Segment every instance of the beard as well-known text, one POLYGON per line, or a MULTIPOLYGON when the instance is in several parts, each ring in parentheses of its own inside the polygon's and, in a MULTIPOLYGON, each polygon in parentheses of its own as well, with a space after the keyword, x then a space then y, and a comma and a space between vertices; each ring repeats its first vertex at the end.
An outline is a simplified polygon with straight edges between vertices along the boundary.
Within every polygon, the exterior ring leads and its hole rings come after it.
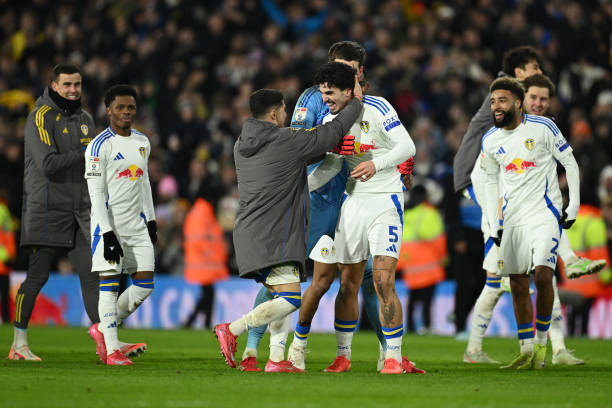
POLYGON ((495 113, 493 111, 492 115, 493 115, 494 126, 498 128, 503 128, 511 123, 514 119, 516 115, 516 110, 512 109, 514 110, 504 111, 503 112, 503 117, 502 119, 498 121, 495 117, 495 113))

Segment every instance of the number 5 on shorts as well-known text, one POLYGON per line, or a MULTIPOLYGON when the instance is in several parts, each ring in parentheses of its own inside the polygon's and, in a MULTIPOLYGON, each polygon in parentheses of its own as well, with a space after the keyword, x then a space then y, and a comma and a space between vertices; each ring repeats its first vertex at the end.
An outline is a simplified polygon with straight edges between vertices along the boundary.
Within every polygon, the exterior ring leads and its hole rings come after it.
POLYGON ((399 238, 397 234, 398 227, 396 226, 389 226, 389 236, 390 234, 389 242, 394 243, 398 242, 399 238))

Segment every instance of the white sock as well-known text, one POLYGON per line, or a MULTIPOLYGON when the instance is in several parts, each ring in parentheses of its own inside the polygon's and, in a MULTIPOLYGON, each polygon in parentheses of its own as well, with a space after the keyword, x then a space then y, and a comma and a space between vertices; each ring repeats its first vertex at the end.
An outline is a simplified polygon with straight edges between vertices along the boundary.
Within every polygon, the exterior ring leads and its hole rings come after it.
POLYGON ((275 321, 271 322, 269 326, 270 330, 270 352, 269 359, 274 362, 279 362, 284 360, 286 341, 288 334, 291 329, 291 314, 275 321))
POLYGON ((385 359, 395 358, 401 365, 402 361, 401 349, 402 341, 402 336, 391 338, 386 339, 387 344, 387 348, 385 356, 385 359))
POLYGON ((276 298, 262 303, 254 309, 234 322, 230 323, 229 328, 230 332, 237 336, 253 328, 266 324, 284 317, 298 309, 280 296, 276 298))
POLYGON ((27 337, 27 329, 23 329, 15 327, 14 328, 14 335, 13 346, 14 348, 18 348, 29 345, 28 344, 27 337))
POLYGON ((527 339, 519 340, 521 354, 522 354, 526 353, 533 354, 534 346, 534 340, 533 338, 529 338, 527 339))
POLYGON ((494 308, 504 291, 502 288, 495 288, 488 285, 485 285, 475 304, 471 324, 467 348, 468 352, 474 352, 481 351, 482 349, 483 338, 492 318, 494 308))
POLYGON ((246 347, 244 351, 242 357, 243 360, 249 357, 253 357, 257 358, 258 357, 258 353, 257 349, 249 347, 246 347))
POLYGON ((295 344, 295 347, 304 348, 308 347, 307 346, 308 338, 302 339, 301 339, 294 335, 294 337, 292 343, 293 344, 295 344))
POLYGON ((133 284, 125 290, 119 297, 117 304, 117 324, 119 324, 135 311, 153 291, 153 288, 145 288, 133 284))
POLYGON ((386 350, 380 342, 379 343, 379 360, 384 360, 385 358, 385 354, 386 350))
POLYGON ((337 356, 345 356, 349 361, 351 358, 351 347, 352 343, 353 331, 348 332, 340 331, 335 331, 337 342, 337 356))
POLYGON ((571 245, 566 231, 563 228, 561 235, 559 243, 558 252, 559 257, 563 260, 564 264, 572 263, 578 260, 578 257, 571 247, 571 245))
POLYGON ((100 291, 99 294, 98 310, 100 319, 99 330, 103 333, 108 356, 116 350, 120 349, 120 344, 118 338, 116 316, 117 318, 117 301, 118 293, 114 291, 100 291))
POLYGON ((549 335, 551 342, 553 354, 558 352, 558 351, 566 348, 564 341, 564 333, 563 335, 564 324, 561 305, 559 297, 558 290, 556 282, 556 279, 553 275, 553 282, 554 298, 553 305, 550 328, 549 329, 549 335))

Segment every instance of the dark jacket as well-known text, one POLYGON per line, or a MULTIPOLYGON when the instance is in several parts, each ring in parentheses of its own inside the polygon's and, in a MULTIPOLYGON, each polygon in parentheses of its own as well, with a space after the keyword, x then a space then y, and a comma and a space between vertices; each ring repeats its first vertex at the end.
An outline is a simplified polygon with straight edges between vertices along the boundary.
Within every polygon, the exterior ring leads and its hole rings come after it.
POLYGON ((58 107, 49 95, 49 90, 45 89, 44 93, 36 102, 35 109, 29 114, 25 124, 24 147, 24 185, 21 227, 21 246, 42 245, 64 247, 70 247, 74 245, 75 228, 80 226, 85 236, 89 239, 90 200, 84 175, 84 150, 95 133, 94 123, 91 115, 80 108, 73 114, 58 107))
POLYGON ((271 123, 250 118, 246 120, 241 133, 234 147, 234 154, 238 183, 239 205, 233 236, 240 276, 246 278, 257 278, 260 269, 288 262, 294 262, 300 267, 301 277, 305 279, 306 241, 309 223, 309 200, 306 164, 314 160, 335 147, 357 119, 363 105, 357 100, 352 100, 335 119, 324 125, 308 130, 302 129, 280 128, 271 123))
MULTIPOLYGON (((454 186, 456 193, 471 185, 471 173, 480 151, 482 137, 494 124, 490 104, 491 94, 489 93, 476 113, 472 118, 453 161, 454 186)), ((503 71, 499 71, 498 77, 503 77, 508 76, 503 71)))

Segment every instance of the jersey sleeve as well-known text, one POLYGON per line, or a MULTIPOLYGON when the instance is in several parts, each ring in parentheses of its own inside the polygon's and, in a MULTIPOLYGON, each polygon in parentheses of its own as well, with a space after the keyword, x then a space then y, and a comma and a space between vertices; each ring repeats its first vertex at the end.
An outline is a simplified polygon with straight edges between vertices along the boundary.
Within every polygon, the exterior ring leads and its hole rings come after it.
POLYGON ((396 166, 415 155, 416 149, 414 144, 408 132, 401 122, 394 108, 383 98, 374 98, 367 96, 364 99, 364 103, 369 104, 377 109, 377 130, 383 134, 389 141, 392 147, 387 153, 381 156, 374 158, 373 161, 377 171, 396 166))
POLYGON ((319 90, 314 87, 311 87, 304 91, 299 98, 292 115, 290 127, 295 128, 308 129, 314 127, 319 124, 318 119, 321 115, 322 111, 326 109, 326 106, 323 101, 319 90))
POLYGON ((146 148, 147 150, 146 165, 145 170, 143 173, 142 187, 143 209, 145 217, 147 222, 155 220, 154 206, 152 196, 152 191, 148 171, 148 162, 150 155, 151 147, 149 142, 147 138, 147 144, 146 148))
POLYGON ((91 203, 91 222, 99 224, 100 230, 100 235, 112 230, 110 223, 106 206, 106 198, 108 195, 108 191, 106 183, 106 176, 110 144, 108 141, 101 145, 94 155, 92 152, 92 147, 95 143, 90 143, 87 148, 85 154, 85 177, 87 181, 89 194, 91 203))
POLYGON ((481 167, 485 173, 484 193, 485 195, 486 206, 485 210, 489 221, 490 234, 495 237, 499 228, 498 204, 499 190, 498 181, 499 183, 499 173, 500 169, 498 163, 493 156, 488 150, 487 138, 483 138, 482 145, 482 154, 481 167))

